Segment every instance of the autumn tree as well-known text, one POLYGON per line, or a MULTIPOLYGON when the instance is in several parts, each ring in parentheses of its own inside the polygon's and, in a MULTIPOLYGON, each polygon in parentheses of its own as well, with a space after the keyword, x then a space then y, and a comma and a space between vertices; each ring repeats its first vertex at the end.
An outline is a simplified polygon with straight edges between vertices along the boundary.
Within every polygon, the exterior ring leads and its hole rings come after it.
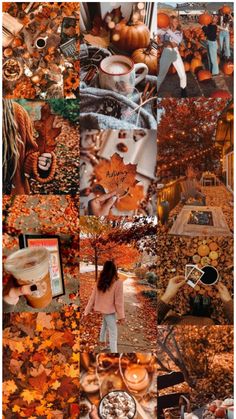
POLYGON ((140 254, 144 249, 151 254, 155 254, 156 244, 155 245, 156 235, 156 228, 154 220, 137 217, 131 218, 125 217, 113 218, 81 217, 81 257, 94 263, 95 267, 95 274, 96 280, 98 275, 98 265, 108 259, 113 259, 119 266, 130 268, 138 261, 140 254))

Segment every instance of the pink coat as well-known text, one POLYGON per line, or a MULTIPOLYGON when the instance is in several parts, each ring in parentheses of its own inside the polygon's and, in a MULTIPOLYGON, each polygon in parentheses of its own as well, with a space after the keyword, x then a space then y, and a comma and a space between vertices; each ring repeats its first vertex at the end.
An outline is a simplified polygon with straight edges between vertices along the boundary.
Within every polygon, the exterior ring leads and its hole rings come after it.
POLYGON ((117 313, 117 319, 125 319, 124 308, 123 282, 117 279, 110 287, 106 292, 101 292, 103 291, 98 290, 97 286, 94 287, 92 294, 86 307, 84 315, 89 314, 93 309, 95 312, 99 312, 103 314, 108 314, 117 313))

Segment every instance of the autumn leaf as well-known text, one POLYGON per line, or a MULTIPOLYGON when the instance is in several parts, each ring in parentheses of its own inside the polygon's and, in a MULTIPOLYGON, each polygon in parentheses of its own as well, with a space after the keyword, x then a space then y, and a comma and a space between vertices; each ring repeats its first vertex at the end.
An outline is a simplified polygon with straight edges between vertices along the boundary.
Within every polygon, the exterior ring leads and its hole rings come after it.
POLYGON ((137 165, 133 164, 125 164, 122 157, 118 153, 114 153, 109 161, 102 160, 95 168, 94 171, 97 181, 100 184, 109 192, 117 191, 118 195, 122 196, 128 192, 130 187, 134 186, 136 182, 135 175, 136 177, 136 169, 137 165))
POLYGON ((143 185, 139 184, 134 185, 136 186, 131 186, 128 191, 127 194, 116 201, 115 206, 119 211, 128 211, 137 209, 139 204, 143 200, 144 196, 144 189, 143 185))
POLYGON ((48 388, 47 375, 45 371, 44 370, 41 374, 33 378, 29 378, 29 382, 32 387, 42 393, 44 393, 47 389, 48 388))
POLYGON ((39 148, 39 150, 41 153, 53 151, 55 149, 56 145, 56 140, 55 142, 56 137, 58 137, 61 132, 61 128, 54 128, 53 126, 55 118, 55 115, 52 114, 51 111, 50 107, 48 103, 46 103, 42 106, 41 111, 41 120, 37 121, 34 122, 34 126, 39 135, 37 139, 37 143, 39 148))
POLYGON ((23 399, 23 400, 28 402, 29 404, 36 399, 40 398, 39 397, 39 393, 36 391, 34 391, 26 389, 21 392, 21 396, 23 399))
POLYGON ((44 328, 51 329, 52 329, 51 321, 52 319, 51 315, 48 314, 43 312, 41 312, 37 314, 36 330, 39 331, 43 330, 44 328))
POLYGON ((13 380, 10 380, 3 382, 2 389, 5 394, 10 394, 14 393, 17 389, 17 387, 14 381, 13 380))

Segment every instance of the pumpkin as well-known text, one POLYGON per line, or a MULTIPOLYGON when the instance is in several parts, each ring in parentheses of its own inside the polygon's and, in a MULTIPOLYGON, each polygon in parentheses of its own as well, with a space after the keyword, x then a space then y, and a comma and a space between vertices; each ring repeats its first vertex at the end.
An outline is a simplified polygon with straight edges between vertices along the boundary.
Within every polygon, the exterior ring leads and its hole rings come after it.
POLYGON ((168 74, 171 75, 175 74, 177 72, 176 69, 172 63, 168 71, 168 74))
POLYGON ((212 79, 212 75, 210 71, 202 69, 202 70, 199 71, 197 75, 199 81, 202 81, 200 82, 207 80, 212 79))
POLYGON ((137 49, 144 48, 148 47, 150 43, 150 33, 148 27, 142 22, 138 21, 134 23, 132 22, 121 21, 121 22, 117 24, 112 34, 112 42, 119 50, 124 51, 131 52, 137 49))
POLYGON ((169 27, 170 23, 170 19, 168 15, 164 13, 158 13, 157 16, 157 26, 159 29, 164 28, 165 28, 169 27))
POLYGON ((199 24, 204 26, 210 24, 212 21, 212 16, 210 14, 206 13, 205 13, 201 15, 200 15, 198 19, 199 24))
POLYGON ((221 10, 223 14, 230 14, 231 12, 231 8, 228 6, 224 5, 220 10, 221 10))
POLYGON ((146 64, 149 70, 149 74, 156 75, 157 75, 157 50, 149 46, 148 48, 144 48, 144 49, 141 48, 134 51, 131 57, 135 63, 142 63, 146 64))
POLYGON ((222 69, 223 69, 224 74, 227 75, 231 75, 233 73, 234 69, 234 64, 232 62, 228 62, 224 64, 222 69))
POLYGON ((191 61, 191 72, 195 73, 197 69, 201 68, 202 67, 202 63, 201 59, 197 58, 193 58, 191 61))
POLYGON ((184 64, 185 72, 189 72, 191 67, 190 65, 191 64, 186 61, 184 61, 184 64))
POLYGON ((226 90, 220 90, 220 89, 215 91, 211 94, 211 98, 218 98, 227 99, 231 99, 231 94, 226 90))
POLYGON ((204 244, 201 244, 198 248, 198 253, 201 257, 208 256, 210 252, 210 250, 208 246, 204 244))

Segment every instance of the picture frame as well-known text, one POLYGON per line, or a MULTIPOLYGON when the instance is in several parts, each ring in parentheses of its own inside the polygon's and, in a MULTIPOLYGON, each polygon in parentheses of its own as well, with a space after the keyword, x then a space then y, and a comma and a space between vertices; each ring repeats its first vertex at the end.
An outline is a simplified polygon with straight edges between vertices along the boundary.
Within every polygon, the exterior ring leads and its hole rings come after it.
POLYGON ((19 239, 19 244, 20 248, 32 247, 41 246, 46 247, 50 254, 49 267, 51 283, 52 293, 52 297, 56 298, 60 296, 65 295, 65 288, 63 272, 61 253, 61 248, 60 237, 57 235, 52 235, 30 234, 20 234, 19 239))

